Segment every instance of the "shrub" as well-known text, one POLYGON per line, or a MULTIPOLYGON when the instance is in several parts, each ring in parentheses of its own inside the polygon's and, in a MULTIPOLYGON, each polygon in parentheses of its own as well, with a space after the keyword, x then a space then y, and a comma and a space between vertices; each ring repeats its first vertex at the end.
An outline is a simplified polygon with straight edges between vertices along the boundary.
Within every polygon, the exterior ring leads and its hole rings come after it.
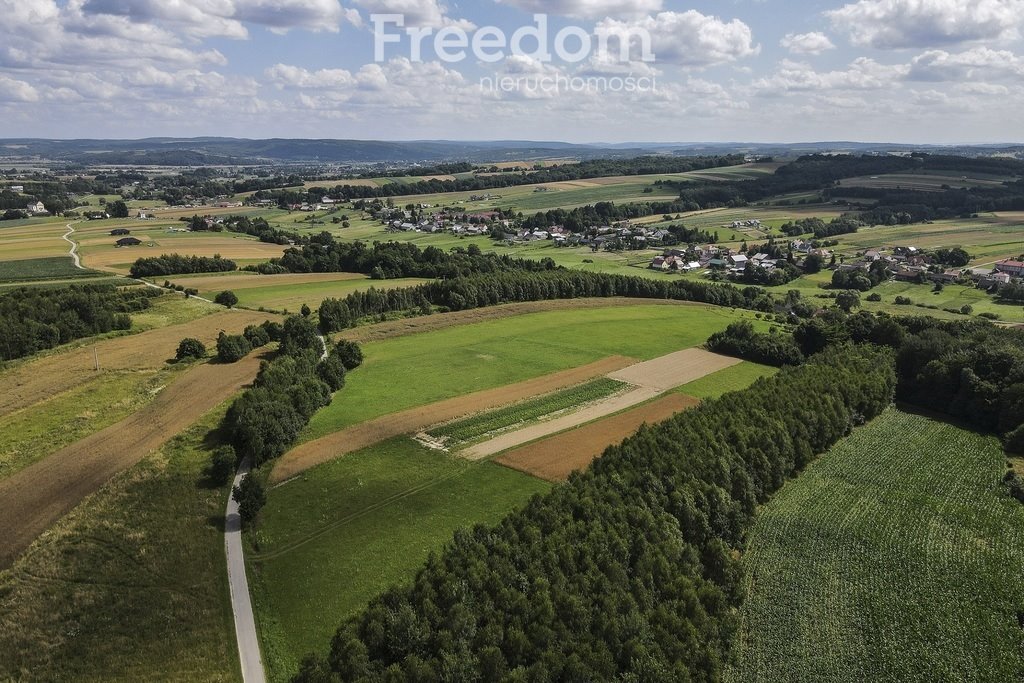
POLYGON ((215 296, 214 302, 217 304, 222 305, 228 308, 232 308, 238 304, 238 297, 231 291, 223 291, 215 296))
POLYGON ((217 345, 217 356, 220 361, 226 363, 234 363, 239 361, 252 351, 252 346, 246 337, 239 335, 231 335, 221 332, 218 338, 217 345))
POLYGON ((217 449, 212 453, 209 471, 210 478, 216 486, 221 487, 229 483, 232 479, 237 461, 236 453, 233 447, 226 445, 217 449))
POLYGON ((191 338, 185 338, 179 344, 176 354, 176 360, 180 361, 188 359, 200 359, 205 357, 207 351, 205 345, 197 339, 191 338))
POLYGON ((893 302, 897 305, 912 305, 913 301, 908 297, 900 296, 896 296, 893 302))
POLYGON ((260 511, 266 502, 265 489, 255 476, 249 475, 244 478, 239 486, 234 487, 232 495, 234 500, 238 503, 242 527, 244 529, 250 528, 255 522, 260 511))
POLYGON ((882 298, 880 294, 876 293, 872 293, 866 298, 870 302, 881 302, 882 298))
POLYGON ((271 342, 271 336, 265 327, 252 325, 245 328, 243 335, 249 342, 253 349, 260 348, 267 345, 271 342))
POLYGON ((364 359, 363 353, 359 344, 346 340, 341 340, 336 346, 333 352, 340 358, 346 370, 353 370, 359 367, 362 363, 364 359))
POLYGON ((970 315, 974 312, 973 306, 969 305, 970 304, 966 304, 960 308, 960 313, 964 315, 970 315))

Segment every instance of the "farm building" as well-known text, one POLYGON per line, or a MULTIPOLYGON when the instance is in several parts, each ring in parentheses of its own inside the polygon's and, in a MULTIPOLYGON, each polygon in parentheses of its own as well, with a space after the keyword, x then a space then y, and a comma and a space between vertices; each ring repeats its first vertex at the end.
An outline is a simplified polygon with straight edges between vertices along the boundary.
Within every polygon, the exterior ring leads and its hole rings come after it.
POLYGON ((45 206, 42 202, 37 202, 30 204, 26 207, 26 211, 30 214, 35 215, 40 215, 48 213, 48 212, 45 206))
POLYGON ((115 229, 109 232, 111 236, 126 236, 131 234, 130 230, 121 228, 123 229, 115 229))
POLYGON ((1024 262, 1012 260, 1005 260, 997 263, 995 267, 996 272, 1005 273, 1013 277, 1020 277, 1024 276, 1024 262))
POLYGON ((124 247, 137 246, 143 243, 140 240, 134 237, 126 237, 117 241, 116 244, 117 247, 124 247))

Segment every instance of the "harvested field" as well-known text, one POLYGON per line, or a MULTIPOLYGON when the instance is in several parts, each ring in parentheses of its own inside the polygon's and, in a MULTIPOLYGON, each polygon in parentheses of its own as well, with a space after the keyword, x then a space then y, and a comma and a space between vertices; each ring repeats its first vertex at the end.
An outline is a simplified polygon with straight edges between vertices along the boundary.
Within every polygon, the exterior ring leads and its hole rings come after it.
POLYGON ((150 278, 161 282, 167 278, 173 283, 203 291, 222 290, 240 290, 252 288, 318 283, 326 283, 370 279, 365 275, 354 273, 304 273, 298 274, 264 275, 245 273, 233 273, 222 276, 210 275, 192 276, 171 276, 164 278, 150 278))
POLYGON ((391 321, 345 331, 336 337, 364 343, 390 339, 452 327, 540 312, 633 306, 639 305, 702 306, 707 305, 690 302, 656 299, 615 298, 593 298, 519 303, 391 321))
POLYGON ((135 464, 251 382, 257 374, 263 356, 253 354, 238 363, 229 365, 200 365, 166 388, 145 408, 121 422, 77 442, 0 482, 0 535, 5 541, 0 548, 0 567, 6 567, 38 536, 86 497, 99 489, 115 474, 135 464))
POLYGON ((622 413, 516 449, 501 456, 494 461, 507 467, 549 481, 565 481, 572 472, 584 469, 610 446, 619 443, 636 432, 644 423, 651 424, 665 420, 677 413, 696 406, 701 402, 697 399, 679 394, 671 394, 655 401, 622 413))
POLYGON ((0 375, 5 390, 0 393, 0 416, 29 406, 75 387, 96 375, 94 363, 94 348, 102 370, 153 370, 161 368, 168 359, 172 359, 181 340, 186 337, 198 338, 210 347, 221 330, 238 333, 248 325, 257 324, 276 316, 257 312, 233 310, 209 315, 190 322, 127 336, 108 339, 19 364, 0 375))
POLYGON ((701 378, 707 375, 741 363, 741 360, 694 348, 681 351, 629 367, 611 374, 609 378, 637 386, 662 391, 667 391, 701 378))
POLYGON ((228 237, 164 238, 152 239, 140 233, 139 238, 144 240, 144 244, 136 247, 118 248, 112 245, 89 245, 87 240, 82 242, 82 262, 86 267, 122 273, 127 273, 131 264, 140 258, 151 258, 166 254, 177 253, 182 255, 211 257, 219 254, 228 259, 239 260, 251 259, 262 260, 279 257, 283 254, 284 247, 250 240, 236 239, 228 237))
POLYGON ((430 426, 456 419, 576 385, 633 364, 633 359, 615 356, 590 364, 511 385, 479 392, 388 415, 344 429, 317 440, 305 443, 288 453, 279 460, 270 475, 271 484, 283 482, 315 466, 391 438, 420 431, 430 426))

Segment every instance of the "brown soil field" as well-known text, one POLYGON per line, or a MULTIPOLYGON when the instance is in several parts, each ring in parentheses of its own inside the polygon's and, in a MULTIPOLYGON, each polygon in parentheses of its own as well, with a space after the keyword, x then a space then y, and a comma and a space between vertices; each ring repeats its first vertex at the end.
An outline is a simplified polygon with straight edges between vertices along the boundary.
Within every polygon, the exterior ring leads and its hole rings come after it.
POLYGON ((184 337, 196 337, 210 348, 215 342, 220 330, 239 334, 246 326, 278 317, 267 313, 233 310, 209 315, 190 322, 117 338, 108 339, 18 364, 0 375, 4 391, 0 392, 0 415, 5 415, 66 391, 95 376, 94 349, 102 371, 149 370, 158 369, 174 356, 178 345, 184 337))
POLYGON ((151 278, 162 283, 165 278, 174 283, 203 291, 216 289, 227 290, 237 290, 276 286, 282 286, 317 283, 325 283, 369 279, 366 275, 354 273, 314 273, 269 275, 247 274, 239 273, 221 276, 200 276, 196 277, 180 276, 174 276, 151 278))
POLYGON ((483 391, 388 415, 359 424, 299 446, 283 456, 277 463, 270 475, 270 483, 281 483, 315 466, 391 438, 420 431, 437 424, 457 419, 577 385, 635 363, 631 358, 613 356, 594 363, 515 384, 483 391))
POLYGON ((632 366, 610 374, 609 378, 638 386, 667 391, 696 380, 714 372, 739 364, 741 360, 712 353, 701 349, 693 348, 674 353, 632 366))
POLYGON ((458 325, 466 325, 533 313, 586 308, 603 308, 646 305, 687 306, 709 306, 699 303, 657 299, 615 298, 592 298, 519 303, 391 321, 348 330, 334 336, 337 338, 366 343, 437 330, 458 325))
POLYGON ((565 481, 572 472, 584 469, 610 446, 619 443, 636 432, 644 423, 652 424, 665 420, 677 413, 700 404, 698 399, 678 394, 671 394, 653 402, 602 420, 588 424, 541 441, 518 448, 499 457, 495 461, 507 467, 549 481, 556 482, 565 481))
POLYGON ((180 379, 161 391, 155 400, 146 407, 123 421, 77 442, 0 482, 0 537, 5 540, 0 546, 0 568, 6 567, 41 534, 87 496, 95 492, 117 473, 133 465, 247 385, 255 378, 263 358, 258 354, 253 354, 238 363, 230 365, 203 364, 189 371, 180 379))

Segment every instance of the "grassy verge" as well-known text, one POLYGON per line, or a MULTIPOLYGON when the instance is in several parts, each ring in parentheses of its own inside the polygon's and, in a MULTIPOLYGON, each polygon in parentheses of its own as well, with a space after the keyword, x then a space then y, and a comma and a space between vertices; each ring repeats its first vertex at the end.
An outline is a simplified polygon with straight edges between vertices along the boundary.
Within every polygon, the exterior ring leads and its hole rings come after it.
POLYGON ((0 680, 143 681, 235 681, 240 679, 225 569, 222 521, 226 490, 205 488, 201 483, 209 454, 205 440, 224 412, 219 409, 93 495, 36 542, 11 569, 0 574, 0 680))
POLYGON ((779 371, 775 368, 746 361, 740 364, 716 372, 694 381, 679 388, 677 392, 702 399, 714 399, 731 392, 745 389, 762 377, 770 377, 779 371))
POLYGON ((490 463, 475 464, 426 449, 405 438, 393 440, 321 466, 270 492, 261 527, 255 537, 260 555, 249 554, 257 618, 270 680, 282 681, 295 671, 302 657, 314 650, 324 653, 341 620, 365 606, 370 599, 394 584, 409 581, 431 552, 440 550, 456 530, 480 523, 493 523, 537 493, 548 490, 549 484, 490 463))
POLYGON ((609 396, 624 388, 626 384, 606 378, 602 378, 588 383, 497 410, 436 427, 429 432, 431 436, 446 439, 448 444, 460 444, 474 441, 491 434, 511 428, 609 396))
POLYGON ((1020 681, 1024 668, 1019 614, 1024 611, 1024 507, 1009 497, 999 483, 1007 467, 999 442, 934 420, 893 410, 841 443, 783 490, 758 516, 746 557, 748 598, 744 606, 733 681, 1020 681))

